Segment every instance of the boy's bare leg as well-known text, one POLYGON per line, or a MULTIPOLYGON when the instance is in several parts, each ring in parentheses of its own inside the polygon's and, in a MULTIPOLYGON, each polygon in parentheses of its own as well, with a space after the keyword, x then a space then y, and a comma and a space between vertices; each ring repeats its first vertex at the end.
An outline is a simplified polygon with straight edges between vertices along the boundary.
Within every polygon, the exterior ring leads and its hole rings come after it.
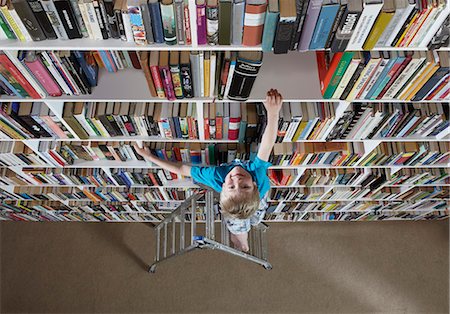
POLYGON ((248 239, 248 233, 236 234, 230 233, 230 238, 235 248, 245 252, 248 252, 249 250, 248 239))

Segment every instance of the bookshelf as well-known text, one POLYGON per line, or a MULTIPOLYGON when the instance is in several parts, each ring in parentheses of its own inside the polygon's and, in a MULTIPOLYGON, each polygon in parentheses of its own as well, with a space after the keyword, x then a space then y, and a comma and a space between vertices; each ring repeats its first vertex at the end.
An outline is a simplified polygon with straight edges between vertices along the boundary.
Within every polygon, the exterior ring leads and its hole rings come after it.
MULTIPOLYGON (((274 158, 281 158, 270 169, 272 183, 266 220, 279 222, 448 219, 450 181, 448 152, 450 143, 449 110, 450 102, 449 98, 428 100, 380 99, 324 99, 321 90, 323 79, 318 55, 336 53, 329 48, 312 51, 290 51, 287 55, 264 51, 263 64, 251 89, 250 96, 239 106, 249 108, 264 100, 266 91, 275 86, 283 95, 286 106, 298 106, 305 103, 313 115, 319 116, 318 108, 323 105, 335 108, 321 118, 322 130, 317 123, 312 130, 316 131, 294 141, 280 141, 274 150, 274 158), (368 131, 362 136, 327 138, 347 113, 363 107, 386 113, 386 117, 395 115, 396 110, 406 110, 405 115, 417 109, 421 117, 434 114, 443 121, 420 125, 425 129, 442 127, 433 135, 420 136, 424 132, 405 136, 410 131, 405 124, 389 136, 370 136, 368 131), (421 162, 370 162, 370 157, 377 158, 397 154, 403 159, 405 153, 422 151, 421 162), (338 151, 346 151, 357 156, 351 163, 334 163, 324 160, 338 151), (293 163, 293 152, 304 151, 313 154, 308 161, 293 163), (325 148, 333 144, 340 145, 337 151, 325 148), (316 147, 325 147, 323 152, 316 147)), ((103 221, 159 221, 179 204, 180 200, 198 187, 188 179, 171 177, 157 167, 130 155, 124 160, 78 160, 62 165, 57 162, 47 153, 51 149, 60 152, 61 145, 77 145, 96 148, 101 143, 114 147, 136 142, 160 146, 156 149, 179 147, 183 148, 221 146, 227 148, 242 145, 242 141, 225 137, 221 139, 207 138, 203 132, 207 108, 221 104, 227 106, 237 102, 226 98, 195 96, 191 98, 169 100, 151 95, 144 71, 130 66, 111 73, 105 68, 99 68, 97 86, 93 87, 91 93, 34 99, 15 96, 1 95, 0 100, 2 107, 14 102, 20 106, 38 102, 47 107, 53 120, 70 138, 51 136, 16 138, 9 136, 0 138, 0 197, 3 203, 0 213, 0 220, 103 221), (196 107, 192 114, 197 122, 198 133, 196 138, 170 137, 158 135, 91 135, 83 139, 63 111, 70 103, 97 104, 111 102, 141 106, 146 103, 174 106, 188 104, 196 107), (153 174, 155 181, 142 179, 153 174), (103 198, 102 192, 109 194, 103 198)), ((197 44, 197 9, 195 1, 185 1, 189 14, 192 44, 186 45, 169 45, 162 43, 142 45, 118 39, 95 40, 87 38, 64 40, 25 41, 0 39, 1 50, 14 54, 19 50, 48 51, 120 51, 124 52, 193 51, 213 52, 218 55, 223 52, 262 52, 264 45, 209 45, 197 44)), ((425 23, 419 29, 426 40, 407 47, 376 46, 370 50, 372 59, 381 58, 391 59, 422 53, 421 58, 441 56, 439 62, 444 62, 450 48, 444 46, 437 48, 430 55, 427 45, 450 11, 449 7, 440 2, 435 6, 418 10, 437 17, 433 25, 425 23)), ((241 156, 251 157, 255 146, 246 145, 246 152, 241 156)), ((284 122, 295 123, 295 116, 292 109, 284 122)), ((302 111, 301 121, 310 122, 313 117, 302 111)), ((363 48, 353 50, 363 56, 363 48)), ((82 113, 88 120, 96 116, 82 113)), ((362 118, 356 116, 354 128, 362 118)), ((382 125, 373 123, 374 130, 382 125)))

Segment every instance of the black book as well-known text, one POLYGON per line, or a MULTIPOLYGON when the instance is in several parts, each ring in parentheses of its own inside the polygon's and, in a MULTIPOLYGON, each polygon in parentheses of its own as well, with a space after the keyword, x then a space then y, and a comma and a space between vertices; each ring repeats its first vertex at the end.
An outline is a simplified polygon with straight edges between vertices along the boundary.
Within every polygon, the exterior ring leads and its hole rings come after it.
POLYGON ((293 32, 294 32, 295 24, 293 21, 284 21, 280 19, 277 26, 274 42, 273 46, 273 50, 274 54, 283 54, 287 53, 290 47, 291 39, 293 32))
POLYGON ((122 135, 122 133, 120 132, 118 133, 113 125, 114 122, 115 124, 115 120, 113 116, 111 115, 102 115, 98 117, 98 118, 109 134, 109 135, 113 137, 115 136, 122 135))
POLYGON ((31 8, 26 0, 12 0, 13 6, 28 32, 31 37, 33 41, 38 41, 45 40, 46 36, 34 14, 31 8))
POLYGON ((361 62, 358 66, 355 72, 351 78, 345 89, 340 98, 341 100, 345 100, 348 96, 359 77, 365 67, 366 63, 365 62, 361 62))
POLYGON ((116 14, 114 12, 114 4, 112 0, 104 0, 103 3, 105 9, 107 20, 109 25, 109 29, 111 37, 116 39, 120 38, 119 27, 116 14))
MULTIPOLYGON (((417 8, 414 8, 411 12, 407 19, 400 30, 397 34, 395 38, 392 43, 390 43, 391 46, 394 47, 402 37, 402 35, 412 22, 414 17, 415 17, 418 10, 417 8)), ((387 45, 389 45, 390 44, 388 42, 387 45)))
POLYGON ((72 69, 76 77, 76 81, 79 81, 81 85, 79 86, 84 90, 85 94, 91 94, 92 91, 91 86, 77 59, 74 55, 75 54, 71 53, 68 58, 68 62, 72 69))
POLYGON ((185 98, 191 98, 194 96, 193 83, 193 79, 190 64, 189 56, 189 52, 185 51, 184 51, 180 53, 180 67, 181 85, 183 90, 183 94, 185 98))
POLYGON ((263 56, 262 52, 239 52, 236 62, 235 71, 234 71, 229 91, 228 97, 230 100, 243 101, 248 99, 260 68, 262 64, 262 60, 263 56))
POLYGON ((307 9, 309 4, 309 0, 296 0, 296 12, 297 14, 296 19, 294 25, 294 30, 292 34, 290 46, 290 50, 297 50, 299 43, 303 26, 305 20, 307 9))
POLYGON ((55 7, 63 25, 69 39, 81 38, 83 37, 80 30, 78 25, 71 5, 69 0, 55 0, 54 3, 55 7))
POLYGON ((346 48, 355 28, 363 10, 362 0, 350 0, 347 5, 346 5, 340 21, 336 30, 333 35, 331 46, 331 50, 333 53, 336 52, 345 51, 346 48))
POLYGON ((30 7, 43 31, 45 35, 48 39, 57 39, 57 36, 48 17, 41 4, 38 0, 27 0, 30 7))

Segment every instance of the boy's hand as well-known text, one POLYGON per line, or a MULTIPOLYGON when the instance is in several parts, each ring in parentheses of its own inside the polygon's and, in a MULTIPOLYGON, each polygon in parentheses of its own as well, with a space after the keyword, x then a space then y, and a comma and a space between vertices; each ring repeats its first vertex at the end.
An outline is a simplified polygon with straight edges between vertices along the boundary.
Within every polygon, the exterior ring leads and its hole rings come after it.
POLYGON ((270 89, 267 93, 265 102, 264 103, 264 107, 265 107, 268 114, 278 114, 281 109, 283 99, 281 95, 277 90, 278 89, 270 89))

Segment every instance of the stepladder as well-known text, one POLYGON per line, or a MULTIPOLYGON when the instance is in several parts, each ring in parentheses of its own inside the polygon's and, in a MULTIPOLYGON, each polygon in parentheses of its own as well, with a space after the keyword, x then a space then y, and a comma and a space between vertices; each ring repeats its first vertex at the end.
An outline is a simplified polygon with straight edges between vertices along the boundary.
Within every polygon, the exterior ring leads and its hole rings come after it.
POLYGON ((208 249, 221 251, 260 265, 268 270, 272 269, 272 265, 268 261, 267 233, 268 227, 263 223, 253 226, 249 232, 249 252, 244 252, 234 248, 230 244, 230 235, 226 225, 225 219, 217 219, 219 216, 215 202, 214 191, 206 190, 192 195, 183 202, 171 213, 155 227, 156 239, 154 263, 149 267, 149 273, 155 273, 157 266, 166 260, 200 249, 208 249))

